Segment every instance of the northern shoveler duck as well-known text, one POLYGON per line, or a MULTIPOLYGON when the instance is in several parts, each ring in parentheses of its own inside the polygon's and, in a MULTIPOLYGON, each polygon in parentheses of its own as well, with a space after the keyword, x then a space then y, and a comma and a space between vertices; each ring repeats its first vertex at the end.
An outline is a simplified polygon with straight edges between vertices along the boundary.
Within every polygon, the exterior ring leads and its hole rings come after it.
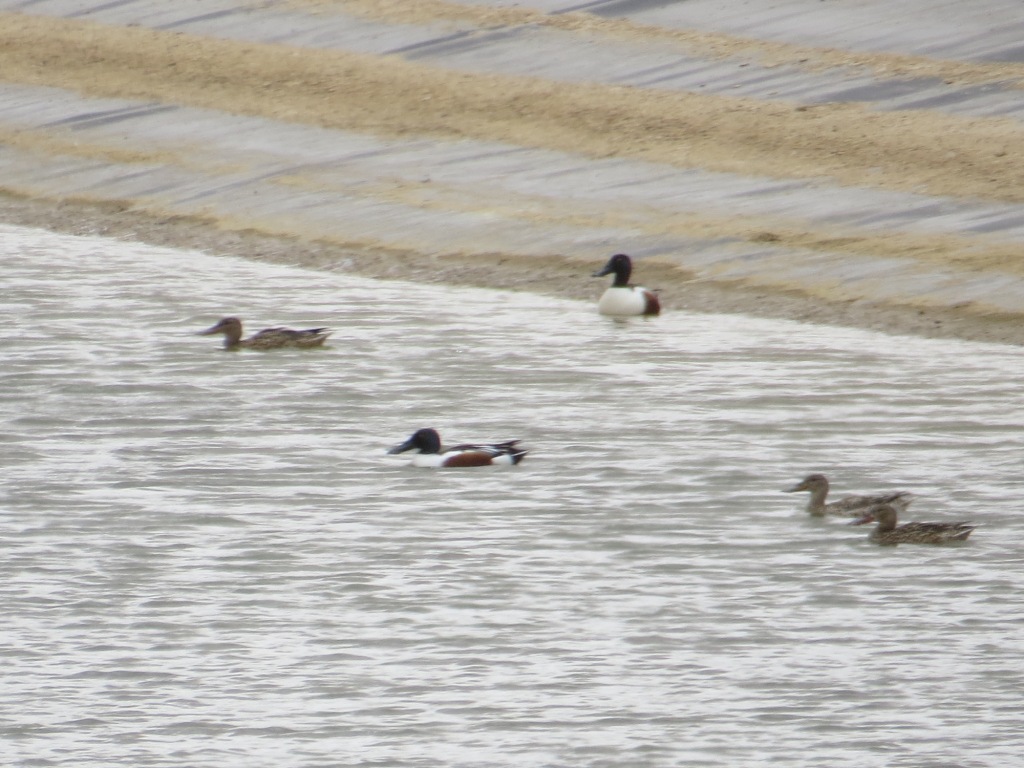
POLYGON ((526 455, 528 450, 515 447, 519 441, 515 440, 492 444, 466 444, 443 448, 437 431, 429 428, 417 430, 404 442, 388 449, 387 454, 398 454, 415 448, 419 451, 414 456, 412 465, 422 467, 470 467, 492 465, 517 465, 526 455))
POLYGON ((225 317, 211 327, 203 331, 198 335, 224 334, 224 349, 234 349, 245 348, 259 350, 265 350, 281 348, 309 348, 322 346, 330 334, 328 328, 317 328, 298 330, 280 327, 264 329, 246 339, 241 338, 243 334, 241 320, 234 317, 225 317))
POLYGON ((835 502, 825 503, 829 490, 829 482, 823 474, 810 474, 799 483, 783 491, 787 493, 809 491, 811 495, 806 511, 813 517, 822 517, 827 515, 844 516, 855 516, 860 515, 879 505, 890 504, 904 511, 913 499, 913 494, 903 491, 869 496, 855 495, 847 496, 835 502))
POLYGON ((598 304, 598 310, 601 314, 619 316, 659 315, 660 311, 660 302, 656 293, 645 288, 628 284, 632 269, 631 258, 625 254, 613 255, 602 269, 593 273, 594 278, 614 273, 615 277, 613 283, 602 295, 598 304))
POLYGON ((968 522, 932 523, 912 522, 897 526, 898 511, 893 504, 883 504, 872 509, 856 520, 852 521, 849 525, 860 525, 877 521, 877 525, 868 538, 881 545, 895 545, 903 543, 926 544, 944 544, 966 540, 976 527, 968 522))

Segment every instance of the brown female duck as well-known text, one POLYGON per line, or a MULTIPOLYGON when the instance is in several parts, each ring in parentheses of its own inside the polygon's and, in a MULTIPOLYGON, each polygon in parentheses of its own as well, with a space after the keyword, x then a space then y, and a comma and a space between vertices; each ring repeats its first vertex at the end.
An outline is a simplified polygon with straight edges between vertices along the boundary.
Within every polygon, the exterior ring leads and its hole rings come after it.
POLYGON ((247 339, 242 338, 243 333, 241 320, 234 317, 225 317, 213 326, 203 331, 198 335, 224 334, 224 348, 230 350, 244 348, 259 350, 266 350, 284 348, 309 348, 322 346, 330 334, 328 328, 316 328, 300 330, 279 327, 263 329, 247 339))
POLYGON ((913 494, 903 491, 873 495, 853 495, 844 497, 834 502, 826 503, 826 498, 829 492, 829 482, 823 474, 810 474, 799 483, 783 491, 788 493, 809 491, 811 495, 806 509, 811 516, 822 517, 827 515, 842 516, 858 516, 879 505, 890 504, 904 511, 913 499, 913 494))
POLYGON ((966 540, 976 527, 968 522, 932 523, 912 522, 897 526, 898 511, 892 504, 883 504, 870 510, 859 519, 852 521, 849 525, 860 525, 878 521, 868 539, 881 545, 895 545, 903 543, 926 544, 944 544, 966 540))

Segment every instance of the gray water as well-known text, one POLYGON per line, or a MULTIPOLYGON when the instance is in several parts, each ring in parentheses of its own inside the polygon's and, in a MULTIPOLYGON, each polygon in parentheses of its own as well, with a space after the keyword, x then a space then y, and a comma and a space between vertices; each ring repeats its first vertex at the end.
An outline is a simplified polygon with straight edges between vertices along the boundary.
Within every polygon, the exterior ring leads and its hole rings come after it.
POLYGON ((654 320, 618 322, 596 316, 593 304, 503 292, 385 282, 111 241, 0 227, 0 299, 3 309, 0 556, 0 758, 11 766, 720 766, 1021 766, 1024 633, 1020 464, 1024 418, 1019 382, 1024 349, 676 311, 654 320), (981 526, 965 546, 879 548, 866 541, 868 530, 805 517, 800 497, 779 493, 811 470, 830 473, 837 493, 903 488, 918 493, 913 520, 973 519, 981 526), (516 469, 420 470, 383 451, 421 426, 434 426, 451 442, 521 438, 533 451, 516 469), (250 327, 331 325, 336 334, 323 350, 226 353, 216 338, 193 335, 225 314, 239 314, 250 327))

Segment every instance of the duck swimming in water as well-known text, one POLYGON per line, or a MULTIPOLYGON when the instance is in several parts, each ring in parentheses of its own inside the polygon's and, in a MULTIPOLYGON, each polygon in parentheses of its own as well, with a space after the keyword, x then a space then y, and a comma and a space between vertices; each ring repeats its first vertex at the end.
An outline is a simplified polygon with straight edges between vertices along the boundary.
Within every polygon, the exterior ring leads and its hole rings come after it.
POLYGON ((420 467, 469 467, 493 465, 516 465, 527 455, 527 449, 517 448, 518 440, 513 440, 491 444, 466 444, 443 448, 437 430, 428 428, 418 430, 404 442, 388 449, 387 454, 397 454, 416 448, 417 452, 413 458, 412 465, 420 467))
POLYGON ((945 544, 966 540, 976 527, 968 522, 935 523, 912 522, 897 526, 898 511, 895 506, 890 504, 883 504, 872 509, 858 519, 851 522, 850 525, 859 525, 877 522, 876 526, 869 536, 870 540, 881 545, 895 545, 903 543, 926 544, 945 544))
POLYGON ((309 348, 322 346, 330 334, 328 328, 316 328, 301 330, 278 327, 263 329, 247 339, 242 338, 243 333, 241 320, 235 317, 225 317, 213 326, 203 331, 198 335, 224 334, 224 348, 230 350, 244 348, 258 350, 266 350, 282 348, 309 348))
POLYGON ((812 517, 837 516, 858 516, 879 505, 889 504, 904 512, 913 499, 913 494, 903 491, 873 495, 853 495, 844 497, 834 502, 826 503, 826 498, 829 492, 829 482, 823 474, 810 474, 799 483, 783 491, 787 493, 809 491, 811 495, 806 510, 812 517))
POLYGON ((645 288, 628 284, 632 269, 631 258, 625 254, 613 255, 602 269, 593 273, 594 278, 614 273, 615 277, 612 284, 602 295, 598 304, 598 313, 614 316, 651 316, 660 314, 660 302, 657 294, 645 288))

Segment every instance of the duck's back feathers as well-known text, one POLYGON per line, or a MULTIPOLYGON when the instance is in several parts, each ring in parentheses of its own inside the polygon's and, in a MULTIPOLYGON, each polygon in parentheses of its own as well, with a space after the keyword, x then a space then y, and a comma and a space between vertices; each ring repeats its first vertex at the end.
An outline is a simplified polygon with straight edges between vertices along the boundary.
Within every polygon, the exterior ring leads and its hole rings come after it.
POLYGON ((314 347, 323 345, 331 333, 328 328, 315 328, 299 330, 278 327, 274 328, 263 329, 248 339, 240 343, 245 346, 256 349, 267 349, 287 346, 302 348, 314 347))
POLYGON ((968 522, 942 523, 928 523, 913 522, 901 525, 889 531, 881 531, 876 528, 870 536, 871 540, 882 545, 895 545, 903 543, 918 544, 944 544, 965 541, 977 527, 968 522))
POLYGON ((901 510, 905 510, 913 499, 913 493, 900 491, 891 493, 874 495, 850 495, 825 505, 827 513, 837 515, 850 516, 862 514, 864 510, 888 504, 895 506, 901 510))
POLYGON ((899 526, 892 533, 898 533, 905 539, 915 539, 923 541, 929 540, 936 541, 962 541, 969 537, 977 527, 968 521, 960 521, 949 523, 912 522, 899 526))

